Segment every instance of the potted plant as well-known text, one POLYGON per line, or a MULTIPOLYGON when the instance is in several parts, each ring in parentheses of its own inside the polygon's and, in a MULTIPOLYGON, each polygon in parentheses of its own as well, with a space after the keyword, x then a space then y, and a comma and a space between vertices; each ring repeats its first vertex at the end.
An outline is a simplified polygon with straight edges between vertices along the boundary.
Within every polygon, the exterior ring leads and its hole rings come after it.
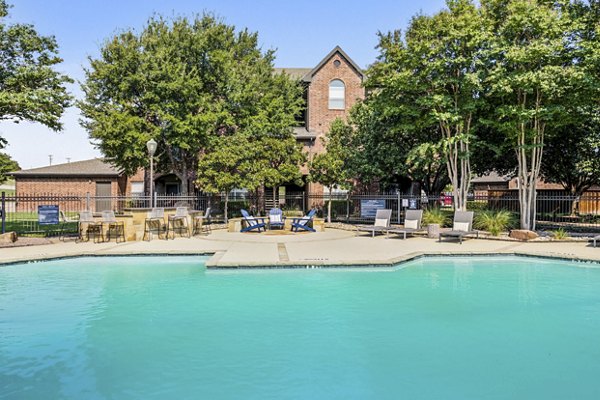
POLYGON ((427 236, 430 238, 438 238, 439 236, 440 228, 447 224, 448 220, 447 214, 439 208, 433 208, 425 211, 423 215, 423 220, 422 222, 424 226, 427 226, 427 236))

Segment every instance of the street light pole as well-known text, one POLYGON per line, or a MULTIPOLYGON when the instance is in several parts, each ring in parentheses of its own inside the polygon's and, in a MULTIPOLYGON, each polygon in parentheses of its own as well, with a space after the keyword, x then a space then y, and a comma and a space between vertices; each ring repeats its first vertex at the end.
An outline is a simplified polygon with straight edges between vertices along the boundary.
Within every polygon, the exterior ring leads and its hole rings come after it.
POLYGON ((154 208, 155 204, 154 192, 153 169, 153 158, 157 148, 157 143, 154 139, 150 139, 146 144, 148 152, 150 159, 150 184, 151 208, 154 208))

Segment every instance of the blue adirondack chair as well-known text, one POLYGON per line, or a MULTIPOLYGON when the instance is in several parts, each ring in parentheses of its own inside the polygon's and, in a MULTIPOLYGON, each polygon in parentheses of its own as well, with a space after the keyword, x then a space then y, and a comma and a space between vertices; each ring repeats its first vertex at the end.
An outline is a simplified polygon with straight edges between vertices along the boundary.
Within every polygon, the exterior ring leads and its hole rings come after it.
POLYGON ((254 230, 261 232, 261 228, 266 231, 266 226, 265 219, 258 217, 258 218, 251 216, 246 210, 242 209, 241 212, 243 217, 246 222, 247 226, 241 229, 241 232, 248 232, 254 230))
POLYGON ((307 215, 303 217, 299 218, 293 218, 291 224, 292 226, 291 231, 298 232, 299 230, 303 230, 312 232, 316 232, 309 224, 312 220, 317 210, 312 208, 307 215))
POLYGON ((285 221, 286 217, 283 216, 283 213, 281 209, 277 208, 274 208, 269 211, 269 229, 279 228, 283 229, 285 225, 285 221))

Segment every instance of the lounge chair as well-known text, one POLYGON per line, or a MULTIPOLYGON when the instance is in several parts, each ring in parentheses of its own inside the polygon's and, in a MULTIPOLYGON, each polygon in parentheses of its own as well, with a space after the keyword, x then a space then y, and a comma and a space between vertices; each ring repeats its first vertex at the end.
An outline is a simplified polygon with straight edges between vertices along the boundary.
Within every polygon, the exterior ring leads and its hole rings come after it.
POLYGON ((249 214, 245 209, 241 209, 241 212, 245 222, 246 222, 246 227, 241 228, 241 232, 249 232, 255 230, 259 232, 262 230, 266 230, 266 226, 265 219, 261 217, 254 217, 249 214))
POLYGON ((299 218, 292 218, 291 229, 293 232, 297 232, 301 230, 312 232, 316 232, 314 228, 309 225, 312 221, 317 210, 312 208, 307 215, 303 217, 299 218))
POLYGON ((439 241, 441 242, 443 237, 458 238, 461 245, 463 238, 467 235, 476 234, 476 237, 478 237, 478 231, 472 229, 473 215, 475 214, 471 211, 455 211, 454 218, 453 227, 451 231, 440 232, 439 237, 439 241))
POLYGON ((373 238, 377 232, 383 233, 387 233, 390 228, 390 223, 392 212, 392 210, 388 209, 378 209, 376 212, 375 220, 373 225, 357 225, 356 227, 357 231, 364 231, 371 232, 373 238))
POLYGON ((269 211, 269 229, 278 228, 279 228, 283 229, 285 225, 285 220, 287 218, 283 216, 283 213, 281 209, 277 208, 274 208, 269 211))
POLYGON ((403 239, 406 239, 407 235, 411 235, 417 232, 423 232, 423 229, 421 227, 421 223, 423 214, 423 210, 407 210, 405 216, 404 225, 403 227, 391 228, 387 230, 387 234, 392 233, 403 235, 403 239))

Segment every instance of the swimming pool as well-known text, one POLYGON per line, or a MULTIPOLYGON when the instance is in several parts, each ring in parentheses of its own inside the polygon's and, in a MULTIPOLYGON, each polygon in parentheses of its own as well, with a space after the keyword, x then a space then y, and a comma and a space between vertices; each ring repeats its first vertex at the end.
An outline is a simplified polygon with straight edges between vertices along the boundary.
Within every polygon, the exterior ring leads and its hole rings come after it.
POLYGON ((80 258, 0 267, 0 399, 165 399, 169 398, 244 399, 600 399, 600 270, 596 265, 517 257, 421 258, 396 268, 208 271, 203 267, 206 257, 120 257, 116 258, 80 258))

